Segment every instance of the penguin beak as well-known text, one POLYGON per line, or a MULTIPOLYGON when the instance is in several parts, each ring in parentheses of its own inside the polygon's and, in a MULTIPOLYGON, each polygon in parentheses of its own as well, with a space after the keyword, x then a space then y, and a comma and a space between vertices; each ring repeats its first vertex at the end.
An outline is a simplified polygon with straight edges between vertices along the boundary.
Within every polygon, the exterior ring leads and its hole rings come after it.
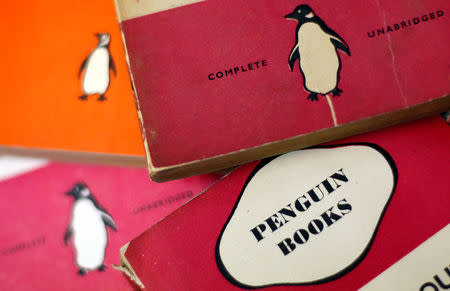
POLYGON ((99 33, 95 33, 94 35, 98 38, 100 38, 101 34, 99 33))
POLYGON ((74 192, 72 190, 65 193, 65 194, 69 196, 75 196, 74 192))
POLYGON ((296 20, 297 19, 295 13, 295 12, 288 14, 284 16, 286 19, 292 19, 296 20))

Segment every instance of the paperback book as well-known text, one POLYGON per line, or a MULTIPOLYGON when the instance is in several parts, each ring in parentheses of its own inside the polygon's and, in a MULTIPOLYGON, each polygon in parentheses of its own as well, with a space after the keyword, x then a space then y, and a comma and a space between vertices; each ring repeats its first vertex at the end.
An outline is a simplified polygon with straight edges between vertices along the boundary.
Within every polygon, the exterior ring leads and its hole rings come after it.
POLYGON ((292 152, 242 166, 221 179, 200 195, 125 245, 121 251, 121 268, 144 290, 240 290, 244 289, 297 290, 425 290, 448 285, 448 240, 450 236, 448 186, 449 139, 450 127, 439 116, 407 124, 352 137, 327 144, 292 152))
POLYGON ((221 169, 326 142, 444 111, 450 109, 449 84, 449 2, 444 0, 420 1, 368 1, 347 0, 343 1, 253 0, 186 0, 150 1, 116 0, 116 4, 143 135, 150 174, 155 181, 163 181, 221 169))

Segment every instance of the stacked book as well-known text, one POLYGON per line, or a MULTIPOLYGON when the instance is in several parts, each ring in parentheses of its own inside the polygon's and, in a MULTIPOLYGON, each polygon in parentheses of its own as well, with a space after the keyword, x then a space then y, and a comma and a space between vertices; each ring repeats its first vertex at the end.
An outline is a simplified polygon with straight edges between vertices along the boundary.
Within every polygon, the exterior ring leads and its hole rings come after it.
MULTIPOLYGON (((123 0, 91 2, 70 1, 71 11, 54 1, 43 0, 39 7, 11 5, 6 20, 17 24, 15 30, 6 30, 6 38, 17 40, 16 35, 27 35, 26 43, 48 43, 21 58, 28 70, 12 69, 5 81, 5 96, 17 96, 6 100, 0 111, 3 118, 0 153, 23 154, 65 160, 148 167, 138 169, 33 160, 29 163, 0 160, 0 210, 6 223, 0 238, 0 254, 6 267, 0 274, 1 289, 28 289, 69 288, 92 290, 231 290, 254 289, 277 290, 444 290, 449 288, 450 201, 448 194, 449 133, 448 113, 450 109, 449 56, 449 1, 399 1, 311 0, 306 3, 296 0, 123 0), (39 12, 40 17, 27 17, 28 22, 14 22, 17 15, 32 16, 39 12), (40 34, 28 33, 37 26, 40 34), (40 74, 44 66, 48 75, 40 74)), ((9 67, 16 68, 17 57, 9 59, 9 67)), ((4 55, 16 54, 8 46, 4 55)))
POLYGON ((139 125, 122 44, 113 1, 109 0, 99 0, 94 2, 70 0, 62 2, 50 0, 42 0, 33 4, 27 5, 13 1, 7 3, 7 13, 2 19, 3 27, 9 27, 4 33, 4 39, 11 43, 0 48, 1 55, 8 56, 3 59, 5 69, 0 72, 2 95, 0 110, 0 154, 22 155, 57 160, 146 167, 145 152, 140 134, 139 125))
POLYGON ((195 0, 151 1, 116 0, 116 4, 134 90, 150 174, 154 181, 164 181, 232 167, 240 164, 388 126, 448 110, 450 106, 448 59, 448 2, 442 0, 420 1, 413 6, 407 0, 366 2, 347 0, 336 5, 333 1, 313 1, 306 5, 293 0, 283 1, 264 0, 202 1, 195 0))
POLYGON ((450 238, 448 186, 447 179, 450 141, 448 124, 437 116, 405 124, 398 124, 449 110, 448 1, 419 1, 413 5, 407 1, 340 1, 310 1, 306 4, 297 1, 249 0, 220 1, 216 0, 138 1, 115 0, 134 91, 151 179, 159 182, 239 166, 191 201, 125 245, 121 250, 121 264, 117 267, 141 288, 152 290, 232 290, 265 288, 283 290, 435 290, 448 287, 448 242, 450 238))

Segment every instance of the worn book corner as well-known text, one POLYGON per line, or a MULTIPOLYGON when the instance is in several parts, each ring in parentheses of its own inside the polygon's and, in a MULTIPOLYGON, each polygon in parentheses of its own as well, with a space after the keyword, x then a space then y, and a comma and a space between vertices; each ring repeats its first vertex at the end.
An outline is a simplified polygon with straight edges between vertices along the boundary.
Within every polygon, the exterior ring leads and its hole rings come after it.
POLYGON ((125 275, 133 282, 138 285, 141 289, 145 289, 145 286, 134 271, 132 267, 128 261, 125 255, 125 253, 129 245, 129 242, 123 246, 120 250, 120 265, 113 265, 113 268, 121 272, 125 275))

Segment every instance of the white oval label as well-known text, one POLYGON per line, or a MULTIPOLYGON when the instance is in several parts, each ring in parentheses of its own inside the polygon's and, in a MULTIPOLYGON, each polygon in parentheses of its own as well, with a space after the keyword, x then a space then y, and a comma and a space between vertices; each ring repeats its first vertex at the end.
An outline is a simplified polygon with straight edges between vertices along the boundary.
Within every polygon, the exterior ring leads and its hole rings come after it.
POLYGON ((232 212, 219 237, 216 247, 216 261, 223 275, 231 282, 239 287, 254 288, 276 285, 300 285, 321 283, 335 279, 348 272, 361 261, 368 251, 382 216, 394 191, 397 180, 397 171, 393 160, 387 152, 377 145, 365 143, 335 146, 296 151, 263 161, 257 166, 247 180, 232 212))

